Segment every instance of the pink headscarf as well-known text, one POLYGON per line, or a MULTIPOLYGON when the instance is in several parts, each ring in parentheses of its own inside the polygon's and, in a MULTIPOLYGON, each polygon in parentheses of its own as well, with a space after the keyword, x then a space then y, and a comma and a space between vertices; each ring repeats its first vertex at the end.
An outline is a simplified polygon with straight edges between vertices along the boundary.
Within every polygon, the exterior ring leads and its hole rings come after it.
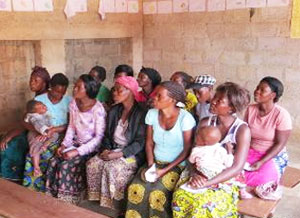
POLYGON ((138 91, 139 86, 137 81, 134 77, 130 76, 121 76, 116 79, 115 83, 117 83, 123 86, 128 89, 132 92, 134 96, 136 101, 139 101, 140 99, 140 95, 138 91))

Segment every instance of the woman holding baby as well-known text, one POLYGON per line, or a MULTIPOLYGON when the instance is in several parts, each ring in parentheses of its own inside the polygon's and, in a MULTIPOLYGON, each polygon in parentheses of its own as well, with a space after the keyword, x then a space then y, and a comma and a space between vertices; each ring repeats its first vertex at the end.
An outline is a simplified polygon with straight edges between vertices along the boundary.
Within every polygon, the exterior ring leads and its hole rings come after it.
MULTIPOLYGON (((46 93, 36 96, 33 100, 43 103, 47 109, 47 112, 50 117, 51 128, 49 128, 46 135, 42 135, 40 134, 34 138, 34 140, 42 142, 47 145, 44 151, 40 153, 39 167, 33 165, 33 160, 31 153, 26 156, 24 176, 23 183, 24 186, 36 191, 45 191, 45 174, 48 167, 48 163, 50 158, 52 158, 63 137, 67 126, 68 118, 69 104, 71 99, 70 96, 65 95, 69 84, 69 80, 65 75, 61 73, 57 73, 51 78, 50 83, 50 88, 46 93), (52 136, 56 133, 60 135, 59 137, 54 139, 52 136)), ((31 128, 32 128, 30 122, 25 124, 31 128)), ((33 140, 33 138, 28 137, 29 141, 33 140)), ((31 129, 35 131, 35 129, 31 129)))
POLYGON ((215 115, 205 119, 200 122, 200 127, 209 126, 216 126, 221 133, 221 140, 218 142, 223 146, 229 143, 233 146, 234 154, 234 158, 232 166, 225 169, 215 176, 208 179, 191 166, 186 168, 182 174, 178 184, 178 189, 174 192, 172 205, 173 211, 173 216, 176 218, 180 217, 184 218, 193 217, 238 217, 237 206, 239 193, 238 186, 227 180, 230 180, 238 175, 242 170, 246 161, 250 143, 250 132, 247 124, 235 115, 240 112, 248 105, 250 98, 248 91, 234 83, 227 82, 219 86, 216 90, 215 95, 211 101, 210 112, 215 115), (190 188, 197 189, 203 188, 204 192, 191 192, 179 187, 187 182, 190 188))
POLYGON ((192 132, 195 125, 195 121, 192 115, 187 111, 176 106, 178 102, 184 102, 186 94, 184 88, 175 82, 167 81, 157 86, 155 90, 156 94, 153 100, 154 108, 149 110, 146 116, 145 121, 147 125, 146 136, 146 146, 147 162, 146 166, 141 168, 134 178, 128 188, 128 193, 126 217, 172 217, 171 202, 172 194, 180 174, 185 166, 185 162, 190 150, 192 142, 192 132), (145 177, 145 172, 150 170, 149 168, 153 169, 153 167, 157 168, 152 173, 152 179, 145 177))
POLYGON ((73 89, 73 96, 74 98, 69 105, 70 115, 69 122, 66 134, 54 157, 49 162, 49 166, 46 173, 46 192, 47 194, 67 202, 77 204, 80 200, 81 191, 85 188, 85 163, 90 155, 90 154, 94 152, 104 136, 106 112, 104 108, 100 102, 96 100, 98 89, 97 83, 91 75, 84 74, 79 77, 73 89))

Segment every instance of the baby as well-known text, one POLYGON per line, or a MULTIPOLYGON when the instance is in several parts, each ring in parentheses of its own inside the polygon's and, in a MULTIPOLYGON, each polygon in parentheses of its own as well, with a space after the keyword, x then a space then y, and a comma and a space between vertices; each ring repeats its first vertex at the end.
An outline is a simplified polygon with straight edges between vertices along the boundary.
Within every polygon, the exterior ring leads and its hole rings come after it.
MULTIPOLYGON (((217 127, 213 126, 207 126, 205 127, 201 127, 197 129, 196 134, 195 142, 195 146, 192 150, 191 154, 189 157, 189 162, 194 165, 198 172, 199 172, 209 180, 213 178, 227 168, 232 166, 234 157, 233 154, 233 149, 230 144, 226 144, 226 150, 219 142, 222 136, 220 131, 217 127)), ((234 181, 235 184, 239 186, 240 190, 240 195, 242 199, 253 197, 246 191, 246 185, 240 177, 239 179, 240 181, 234 181)), ((190 183, 186 183, 180 187, 194 193, 200 193, 206 189, 194 189, 188 184, 190 183)))
POLYGON ((33 160, 34 171, 33 174, 36 177, 41 176, 41 171, 39 165, 40 158, 40 154, 47 149, 51 141, 57 140, 59 136, 57 132, 51 135, 48 134, 52 126, 51 123, 51 118, 47 112, 47 107, 41 102, 34 100, 30 100, 27 104, 27 113, 25 117, 24 121, 33 125, 33 126, 36 131, 29 131, 27 137, 29 144, 30 149, 29 152, 33 160), (40 139, 36 137, 40 135, 46 136, 40 139))

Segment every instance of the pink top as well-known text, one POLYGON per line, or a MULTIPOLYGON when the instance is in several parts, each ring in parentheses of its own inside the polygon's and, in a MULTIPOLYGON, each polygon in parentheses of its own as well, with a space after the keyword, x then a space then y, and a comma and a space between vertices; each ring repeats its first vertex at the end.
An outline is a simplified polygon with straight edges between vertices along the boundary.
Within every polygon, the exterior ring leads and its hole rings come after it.
POLYGON ((73 146, 75 144, 79 144, 77 150, 81 156, 86 155, 94 151, 99 144, 100 144, 104 134, 106 123, 105 121, 106 117, 106 113, 104 108, 98 100, 96 103, 91 109, 85 112, 81 112, 77 106, 75 100, 72 100, 69 106, 70 114, 70 118, 66 134, 64 139, 62 143, 67 147, 73 146))
POLYGON ((253 104, 248 107, 245 116, 245 121, 247 122, 251 132, 251 148, 252 148, 258 151, 265 152, 271 147, 273 146, 275 138, 275 134, 276 130, 281 131, 292 130, 292 123, 290 115, 287 110, 276 104, 273 108, 268 114, 264 116, 260 116, 258 106, 257 104, 253 104))

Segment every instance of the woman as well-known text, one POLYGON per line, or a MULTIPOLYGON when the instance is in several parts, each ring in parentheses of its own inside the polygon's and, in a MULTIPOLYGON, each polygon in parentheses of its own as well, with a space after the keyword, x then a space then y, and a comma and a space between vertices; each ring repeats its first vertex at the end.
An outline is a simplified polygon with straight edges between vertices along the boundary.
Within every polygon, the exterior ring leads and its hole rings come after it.
POLYGON ((144 122, 145 116, 145 112, 142 108, 136 101, 138 94, 138 83, 132 76, 123 76, 116 79, 114 88, 113 97, 116 104, 109 111, 105 135, 100 149, 100 153, 87 162, 88 199, 92 201, 100 201, 100 207, 109 208, 110 214, 106 215, 116 216, 124 212, 124 208, 120 207, 125 205, 124 198, 124 193, 128 183, 132 178, 139 166, 144 163, 145 157, 144 147, 145 139, 145 126, 144 122))
POLYGON ((181 109, 176 106, 178 102, 184 102, 185 98, 185 91, 182 86, 170 81, 167 81, 160 84, 156 89, 156 95, 153 102, 155 109, 150 109, 147 114, 145 121, 147 125, 146 150, 147 158, 147 166, 143 167, 134 178, 128 189, 128 196, 126 217, 163 217, 172 217, 171 202, 173 190, 181 172, 185 165, 184 161, 188 155, 191 147, 192 137, 192 132, 195 125, 195 121, 191 114, 185 110, 181 109), (156 167, 156 181, 152 182, 145 181, 145 171, 147 167, 153 167, 154 163, 156 167))
POLYGON ((143 89, 139 92, 140 94, 138 102, 146 102, 147 106, 152 107, 152 104, 153 98, 155 95, 154 89, 161 81, 161 77, 158 71, 154 70, 156 69, 142 67, 142 69, 141 69, 137 79, 139 86, 143 89))
POLYGON ((90 70, 89 75, 91 75, 96 81, 99 87, 99 90, 97 95, 96 98, 98 100, 103 104, 107 104, 106 105, 110 102, 111 95, 110 97, 110 91, 106 86, 102 84, 105 81, 106 77, 106 71, 104 67, 96 65, 90 70))
POLYGON ((248 91, 233 83, 228 82, 221 85, 217 88, 216 93, 211 102, 210 110, 215 116, 205 119, 200 122, 200 127, 211 125, 218 127, 221 133, 222 137, 220 142, 223 146, 227 143, 232 143, 234 150, 234 161, 232 166, 226 169, 212 179, 208 180, 197 172, 192 166, 187 167, 182 174, 178 184, 179 188, 174 192, 173 199, 173 216, 176 218, 180 217, 184 218, 213 217, 217 218, 222 217, 238 217, 237 207, 238 197, 238 189, 236 185, 229 180, 237 176, 242 170, 246 160, 250 142, 250 131, 245 122, 238 118, 235 114, 242 111, 248 104, 250 99, 248 91), (179 187, 189 180, 191 186, 196 189, 201 188, 207 188, 201 193, 192 193, 184 190, 179 187))
MULTIPOLYGON (((65 95, 69 84, 69 80, 65 75, 61 73, 56 73, 51 79, 50 84, 50 88, 47 93, 35 97, 35 100, 42 102, 43 104, 47 106, 48 113, 51 115, 51 122, 53 127, 47 132, 49 136, 55 133, 61 134, 60 135, 59 139, 55 141, 45 141, 45 143, 50 144, 45 151, 41 153, 40 158, 40 165, 41 175, 37 176, 38 177, 34 176, 34 171, 32 159, 28 153, 25 163, 25 167, 23 183, 24 186, 36 191, 45 191, 45 174, 48 167, 48 161, 53 155, 59 144, 66 129, 68 120, 68 108, 71 98, 65 95)), ((44 136, 40 135, 41 140, 44 136)))
POLYGON ((98 92, 98 87, 96 81, 90 75, 84 74, 79 77, 73 89, 73 99, 69 106, 70 112, 70 120, 66 134, 63 141, 57 151, 57 155, 50 160, 49 166, 46 175, 46 192, 47 194, 73 204, 78 204, 80 200, 80 195, 85 187, 85 163, 90 154, 94 152, 99 144, 100 144, 104 134, 106 113, 104 108, 100 102, 95 99, 98 92))
POLYGON ((134 75, 134 74, 133 70, 131 66, 124 64, 120 64, 122 65, 118 65, 115 69, 114 76, 114 80, 115 80, 120 77, 123 76, 129 76, 133 77, 134 75))
POLYGON ((199 75, 201 76, 196 76, 193 83, 187 87, 193 89, 198 101, 197 105, 193 108, 193 113, 198 124, 201 120, 212 115, 209 111, 211 99, 213 98, 213 87, 216 81, 216 79, 210 75, 199 75))
MULTIPOLYGON (((25 130, 27 126, 19 125, 20 128, 9 131, 8 133, 1 137, 0 144, 1 153, 0 162, 0 177, 13 181, 22 182, 23 178, 25 160, 25 156, 28 150, 28 144, 25 130)), ((30 89, 37 96, 47 92, 49 85, 50 80, 50 76, 46 68, 35 66, 32 70, 29 83, 30 89)), ((22 124, 26 124, 25 122, 21 122, 22 124)))
POLYGON ((250 105, 247 110, 245 116, 245 120, 249 125, 251 132, 251 145, 247 161, 251 164, 251 170, 245 173, 247 185, 254 187, 256 187, 256 193, 262 198, 274 200, 279 199, 281 195, 280 189, 277 188, 280 179, 288 162, 288 156, 286 150, 286 144, 291 132, 292 124, 290 114, 283 108, 277 104, 278 100, 282 96, 284 87, 282 83, 277 79, 273 77, 265 77, 260 82, 254 92, 254 97, 256 104, 250 105))
MULTIPOLYGON (((177 83, 183 87, 186 90, 187 88, 191 83, 193 78, 191 76, 184 72, 182 72, 178 71, 180 72, 176 72, 171 76, 170 80, 177 83)), ((185 106, 184 109, 190 112, 191 112, 198 102, 196 97, 192 92, 186 91, 186 98, 184 104, 185 102, 185 106)))

